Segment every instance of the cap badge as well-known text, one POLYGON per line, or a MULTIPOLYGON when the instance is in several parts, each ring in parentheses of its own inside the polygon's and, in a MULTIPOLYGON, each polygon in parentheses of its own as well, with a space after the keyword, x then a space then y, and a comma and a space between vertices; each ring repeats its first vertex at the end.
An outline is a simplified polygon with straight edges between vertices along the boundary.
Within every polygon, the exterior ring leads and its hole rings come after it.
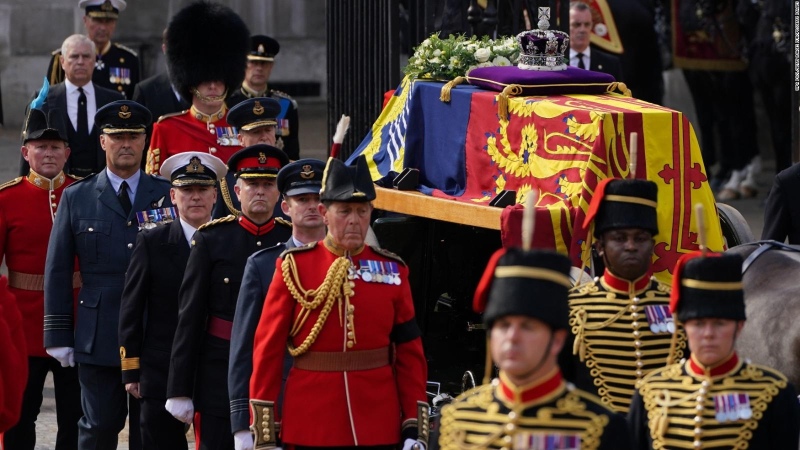
POLYGON ((258 162, 260 164, 266 164, 267 162, 267 158, 265 154, 266 153, 261 152, 259 153, 258 162))
POLYGON ((190 159, 189 163, 186 167, 186 173, 204 173, 205 168, 201 163, 199 157, 195 156, 190 159))
POLYGON ((301 178, 305 179, 309 179, 313 178, 314 174, 312 167, 310 164, 306 164, 302 166, 302 171, 300 174, 301 178))
POLYGON ((128 111, 129 107, 127 105, 123 105, 121 106, 120 107, 120 111, 117 115, 122 119, 128 119, 131 117, 132 113, 128 111))
POLYGON ((113 6, 110 1, 111 0, 106 0, 101 6, 101 10, 105 12, 110 12, 114 10, 113 6))
POLYGON ((264 112, 264 108, 260 103, 260 101, 255 101, 255 104, 252 111, 255 115, 259 116, 263 114, 264 112))
POLYGON ((263 44, 259 44, 258 48, 257 49, 257 53, 260 54, 264 54, 265 52, 265 48, 263 44))

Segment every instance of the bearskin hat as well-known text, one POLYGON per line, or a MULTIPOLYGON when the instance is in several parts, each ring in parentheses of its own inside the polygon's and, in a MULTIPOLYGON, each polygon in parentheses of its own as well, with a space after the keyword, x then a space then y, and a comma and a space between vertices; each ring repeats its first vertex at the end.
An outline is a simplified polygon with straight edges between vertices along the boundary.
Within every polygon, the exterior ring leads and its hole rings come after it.
POLYGON ((250 48, 250 32, 241 17, 228 7, 217 3, 200 1, 189 4, 172 17, 167 29, 167 62, 169 74, 172 82, 182 97, 191 104, 193 95, 191 90, 203 82, 218 80, 223 81, 229 92, 237 88, 244 80, 247 58, 250 48))

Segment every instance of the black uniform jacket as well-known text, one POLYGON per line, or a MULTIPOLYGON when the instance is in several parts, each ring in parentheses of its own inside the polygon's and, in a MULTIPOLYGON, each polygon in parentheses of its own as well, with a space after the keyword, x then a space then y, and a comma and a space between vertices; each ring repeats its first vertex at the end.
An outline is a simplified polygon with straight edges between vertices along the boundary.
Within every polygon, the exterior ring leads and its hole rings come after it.
POLYGON ((189 256, 190 248, 179 220, 175 220, 169 224, 139 233, 131 259, 121 300, 119 338, 121 349, 123 383, 139 382, 141 396, 166 400, 166 387, 171 349, 178 316, 178 293, 189 256))
POLYGON ((179 294, 179 317, 171 354, 170 370, 166 397, 192 397, 196 411, 220 417, 229 417, 230 411, 227 383, 230 336, 237 300, 247 258, 256 251, 273 246, 290 238, 291 228, 286 221, 273 219, 262 225, 256 225, 244 216, 228 216, 201 226, 195 236, 179 294))

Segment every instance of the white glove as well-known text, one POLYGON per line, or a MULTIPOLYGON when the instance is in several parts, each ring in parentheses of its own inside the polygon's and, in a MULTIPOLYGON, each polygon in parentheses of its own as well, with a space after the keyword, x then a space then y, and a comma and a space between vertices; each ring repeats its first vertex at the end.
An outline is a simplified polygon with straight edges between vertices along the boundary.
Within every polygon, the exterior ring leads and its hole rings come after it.
POLYGON ((248 430, 242 430, 234 433, 234 438, 235 450, 254 450, 254 442, 252 433, 248 430))
POLYGON ((74 349, 71 347, 51 347, 46 349, 46 353, 59 361, 62 367, 75 367, 74 354, 74 349))
POLYGON ((193 420, 194 414, 193 401, 187 397, 176 397, 167 399, 165 406, 165 409, 174 417, 180 421, 187 424, 191 424, 193 420))
POLYGON ((425 445, 417 440, 413 439, 405 439, 402 450, 425 450, 425 445))

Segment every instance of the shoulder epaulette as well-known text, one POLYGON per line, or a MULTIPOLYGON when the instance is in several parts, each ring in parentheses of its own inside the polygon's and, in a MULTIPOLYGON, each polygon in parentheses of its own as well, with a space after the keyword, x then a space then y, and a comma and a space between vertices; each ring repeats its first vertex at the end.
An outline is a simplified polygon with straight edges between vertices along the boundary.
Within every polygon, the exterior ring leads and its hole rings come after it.
POLYGON ((297 107, 297 103, 295 99, 294 99, 288 94, 282 91, 276 90, 270 90, 270 93, 275 96, 279 97, 284 98, 292 102, 292 103, 295 108, 297 107))
POLYGON ((758 364, 753 363, 748 361, 746 365, 752 368, 756 369, 769 376, 774 378, 779 381, 786 382, 787 378, 783 373, 773 368, 766 366, 758 364))
POLYGON ((281 217, 276 217, 275 219, 275 223, 291 228, 293 226, 292 223, 281 217))
POLYGON ((67 187, 68 189, 73 186, 77 185, 77 184, 85 182, 94 178, 97 174, 95 173, 96 174, 91 174, 84 177, 83 178, 73 177, 77 180, 69 186, 67 187))
POLYGON ((657 282, 657 289, 662 292, 670 292, 671 290, 671 285, 664 283, 660 281, 656 280, 657 282))
POLYGON ((568 391, 582 398, 605 408, 607 408, 600 398, 594 394, 575 387, 572 383, 568 383, 568 391))
POLYGON ((384 249, 370 246, 371 249, 375 252, 390 259, 396 260, 404 266, 406 265, 405 263, 400 256, 394 253, 384 249))
POLYGON ((7 188, 20 183, 23 179, 23 177, 18 177, 1 184, 0 185, 0 190, 7 188))
POLYGON ((121 44, 114 42, 113 45, 132 54, 133 56, 138 58, 138 53, 134 50, 122 44, 121 44))
POLYGON ((232 215, 229 215, 224 217, 212 220, 212 221, 205 223, 198 227, 198 231, 209 228, 216 225, 223 223, 232 222, 236 220, 236 216, 232 215))
POLYGON ((318 242, 314 242, 303 246, 290 248, 281 253, 280 258, 284 258, 287 254, 291 253, 307 251, 312 249, 316 247, 317 243, 318 242))
POLYGON ((157 182, 170 184, 170 180, 167 179, 158 174, 148 174, 150 178, 157 182))
POLYGON ((569 295, 572 296, 575 294, 585 292, 587 288, 591 287, 595 285, 599 282, 599 277, 595 277, 584 283, 574 285, 569 291, 569 295))
POLYGON ((76 181, 82 180, 84 177, 68 173, 65 173, 66 176, 76 181))
POLYGON ((61 54, 61 49, 59 48, 51 52, 51 55, 56 56, 61 54))
POLYGON ((189 110, 184 110, 182 111, 165 114, 159 117, 157 122, 160 122, 165 119, 181 115, 187 112, 189 110))

